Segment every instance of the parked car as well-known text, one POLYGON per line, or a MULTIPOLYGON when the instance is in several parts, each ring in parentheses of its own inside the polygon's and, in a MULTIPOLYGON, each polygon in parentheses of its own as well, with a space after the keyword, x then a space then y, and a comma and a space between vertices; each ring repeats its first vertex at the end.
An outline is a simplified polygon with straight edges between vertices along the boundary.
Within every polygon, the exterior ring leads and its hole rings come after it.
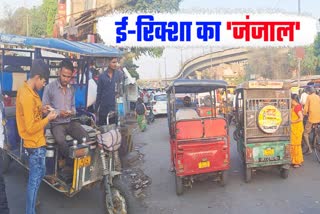
POLYGON ((153 110, 153 113, 154 115, 167 114, 167 94, 163 93, 159 94, 155 94, 151 102, 153 110))

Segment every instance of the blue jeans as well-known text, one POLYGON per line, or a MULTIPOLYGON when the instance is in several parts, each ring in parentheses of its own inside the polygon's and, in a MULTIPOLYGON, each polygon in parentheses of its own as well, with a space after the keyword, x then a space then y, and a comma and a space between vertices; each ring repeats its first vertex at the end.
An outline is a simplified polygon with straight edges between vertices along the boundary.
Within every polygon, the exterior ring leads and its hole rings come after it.
POLYGON ((46 150, 44 147, 40 147, 42 148, 31 149, 27 149, 27 150, 29 154, 29 177, 27 186, 26 207, 26 214, 35 214, 35 208, 37 196, 37 193, 40 186, 40 184, 45 174, 46 168, 45 164, 46 150))
POLYGON ((8 206, 6 193, 5 189, 5 185, 4 180, 1 174, 1 171, 0 173, 0 213, 3 214, 9 214, 9 210, 8 206))

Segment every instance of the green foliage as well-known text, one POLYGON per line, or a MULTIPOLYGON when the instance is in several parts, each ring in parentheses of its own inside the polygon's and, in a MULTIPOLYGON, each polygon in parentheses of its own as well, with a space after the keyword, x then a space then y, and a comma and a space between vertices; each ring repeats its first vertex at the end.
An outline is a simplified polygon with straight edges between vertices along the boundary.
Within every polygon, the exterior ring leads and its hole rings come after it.
POLYGON ((57 13, 58 8, 57 5, 57 1, 55 0, 43 0, 43 4, 41 6, 41 10, 45 15, 46 13, 46 33, 48 36, 52 36, 53 32, 53 28, 55 20, 55 17, 57 13))
POLYGON ((31 25, 30 36, 37 37, 41 37, 46 36, 46 22, 42 21, 45 19, 46 15, 43 11, 38 8, 40 7, 34 7, 31 11, 32 16, 31 17, 31 25))
POLYGON ((1 27, 3 32, 10 34, 13 34, 26 35, 27 31, 27 18, 29 15, 30 14, 28 9, 21 7, 17 9, 14 11, 10 8, 7 6, 6 5, 4 12, 4 18, 0 20, 1 27))
POLYGON ((174 12, 179 10, 179 5, 182 0, 135 0, 137 1, 133 1, 133 3, 129 4, 127 9, 138 12, 148 11, 153 12, 174 12))
POLYGON ((320 74, 320 34, 319 32, 315 40, 314 45, 314 54, 317 59, 318 62, 316 68, 316 74, 320 74))
POLYGON ((252 49, 248 59, 248 63, 245 69, 246 71, 246 79, 249 80, 251 75, 255 75, 257 77, 261 77, 269 79, 280 79, 287 78, 289 70, 288 57, 288 49, 284 48, 259 48, 257 49, 252 49))
MULTIPOLYGON (((145 11, 148 12, 169 12, 169 13, 178 11, 179 9, 179 5, 182 0, 135 0, 137 1, 133 1, 133 3, 127 5, 126 9, 130 11, 139 12, 145 11)), ((154 57, 161 57, 163 52, 163 48, 132 48, 130 52, 135 53, 134 59, 138 59, 141 55, 148 55, 154 57)))
MULTIPOLYGON (((179 10, 179 5, 182 0, 134 0, 123 8, 126 9, 124 10, 135 12, 175 12, 179 10)), ((164 48, 157 47, 155 48, 142 48, 134 47, 130 49, 130 53, 126 58, 128 65, 134 65, 133 63, 133 59, 137 59, 143 55, 148 55, 152 57, 159 58, 162 56, 164 48)), ((137 80, 139 77, 139 75, 136 70, 137 67, 131 66, 130 69, 127 67, 128 70, 132 75, 134 77, 138 76, 137 80)))
POLYGON ((140 66, 138 66, 133 63, 133 59, 132 58, 128 58, 124 61, 122 66, 126 68, 127 68, 128 72, 130 73, 132 77, 136 78, 137 81, 139 78, 139 73, 135 70, 140 66))
POLYGON ((6 9, 4 18, 0 20, 0 23, 2 27, 3 32, 10 34, 25 35, 29 32, 29 36, 39 37, 48 36, 52 36, 53 31, 53 27, 57 10, 57 0, 43 0, 42 5, 38 7, 34 7, 31 9, 20 7, 14 11, 8 7, 6 9), (27 31, 27 26, 30 28, 27 31))
POLYGON ((320 56, 320 34, 319 32, 315 40, 314 45, 314 54, 317 58, 318 57, 320 56))
MULTIPOLYGON (((301 75, 315 75, 319 62, 319 55, 318 57, 315 55, 317 51, 316 52, 315 46, 316 48, 316 40, 314 44, 315 45, 312 45, 304 47, 305 49, 305 53, 304 57, 301 61, 300 66, 301 71, 301 75)), ((292 70, 293 69, 297 69, 298 67, 298 60, 296 56, 296 53, 295 48, 291 48, 289 52, 289 64, 292 70)))
POLYGON ((303 60, 302 61, 301 67, 302 69, 302 74, 314 75, 315 74, 316 68, 318 64, 318 59, 314 54, 314 46, 312 45, 305 48, 305 56, 303 60))
POLYGON ((134 47, 130 49, 133 54, 132 56, 134 59, 138 59, 140 56, 144 55, 148 55, 152 57, 158 58, 162 56, 163 52, 164 49, 162 48, 142 48, 134 47))

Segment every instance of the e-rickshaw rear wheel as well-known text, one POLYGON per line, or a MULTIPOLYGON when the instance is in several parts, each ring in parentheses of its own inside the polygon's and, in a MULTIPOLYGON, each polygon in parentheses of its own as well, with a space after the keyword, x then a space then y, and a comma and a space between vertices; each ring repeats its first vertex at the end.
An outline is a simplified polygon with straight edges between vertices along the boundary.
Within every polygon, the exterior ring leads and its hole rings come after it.
POLYGON ((183 180, 182 177, 178 176, 175 176, 176 192, 176 193, 178 196, 183 194, 184 190, 183 180))
POLYGON ((128 201, 130 193, 123 181, 118 177, 113 180, 113 184, 111 188, 112 195, 114 208, 113 209, 107 206, 108 202, 108 198, 106 194, 104 194, 104 202, 107 213, 108 214, 128 214, 129 212, 128 201))
POLYGON ((225 186, 227 182, 228 178, 228 171, 222 171, 220 175, 220 178, 219 183, 221 186, 225 186))
POLYGON ((289 169, 283 168, 280 169, 280 174, 281 178, 285 179, 288 178, 289 173, 289 169))
POLYGON ((12 163, 12 159, 7 153, 7 152, 2 149, 0 149, 1 166, 1 169, 0 169, 2 173, 6 173, 8 171, 11 161, 12 163))
POLYGON ((244 170, 245 168, 244 172, 245 170, 245 182, 248 183, 251 181, 252 177, 252 169, 247 167, 245 163, 244 166, 245 164, 244 170))

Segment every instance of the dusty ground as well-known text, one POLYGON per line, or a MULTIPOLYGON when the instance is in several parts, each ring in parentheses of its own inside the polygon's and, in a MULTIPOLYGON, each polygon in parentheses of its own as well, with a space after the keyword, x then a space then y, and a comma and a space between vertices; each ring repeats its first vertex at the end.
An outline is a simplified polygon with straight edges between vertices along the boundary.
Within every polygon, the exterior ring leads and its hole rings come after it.
MULTIPOLYGON (((137 190, 133 188, 133 192, 140 199, 132 199, 130 203, 133 214, 192 214, 199 213, 236 214, 240 213, 257 214, 280 214, 284 213, 293 214, 320 214, 320 204, 319 192, 320 184, 320 165, 312 155, 305 158, 304 166, 299 169, 292 169, 287 180, 281 179, 278 170, 266 170, 256 172, 251 183, 244 184, 242 166, 236 148, 236 144, 232 140, 231 157, 231 168, 229 172, 229 182, 224 188, 209 180, 194 184, 192 189, 187 189, 182 196, 176 196, 175 191, 174 175, 169 170, 170 166, 169 139, 166 118, 157 118, 156 122, 149 126, 146 132, 137 132, 134 136, 134 148, 139 154, 133 156, 132 166, 123 172, 130 187, 138 186, 137 190), (142 178, 140 182, 134 183, 138 178, 142 178)), ((39 194, 41 202, 40 213, 53 214, 72 214, 103 213, 102 195, 99 186, 89 190, 85 190, 72 198, 68 198, 50 188, 47 184, 42 184, 39 194)), ((7 186, 9 204, 12 214, 24 214, 26 181, 26 174, 24 170, 14 163, 5 177, 7 186)))

